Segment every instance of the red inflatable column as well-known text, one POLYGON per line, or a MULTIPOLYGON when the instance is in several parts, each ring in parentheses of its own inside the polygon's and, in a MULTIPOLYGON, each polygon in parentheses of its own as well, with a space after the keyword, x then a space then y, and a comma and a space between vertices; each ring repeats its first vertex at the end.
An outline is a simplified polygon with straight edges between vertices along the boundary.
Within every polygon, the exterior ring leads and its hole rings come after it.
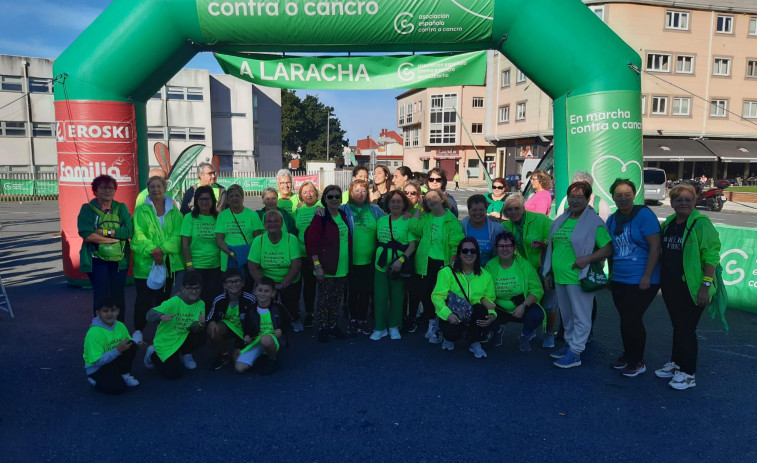
POLYGON ((115 200, 126 204, 132 216, 136 198, 138 194, 137 171, 137 144, 134 105, 130 103, 102 101, 55 101, 58 162, 59 201, 61 224, 64 275, 70 282, 77 283, 88 277, 79 271, 79 253, 83 239, 78 235, 77 219, 81 206, 94 198, 90 183, 95 177, 106 174, 116 179, 118 185, 115 200))

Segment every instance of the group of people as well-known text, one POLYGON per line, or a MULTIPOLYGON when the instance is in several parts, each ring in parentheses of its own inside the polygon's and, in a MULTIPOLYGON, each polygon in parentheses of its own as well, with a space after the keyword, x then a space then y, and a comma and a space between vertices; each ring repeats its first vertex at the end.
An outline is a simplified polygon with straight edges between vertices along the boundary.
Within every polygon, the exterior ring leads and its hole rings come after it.
POLYGON ((88 274, 94 290, 94 319, 85 343, 85 361, 89 382, 104 392, 120 392, 138 383, 129 370, 137 347, 146 348, 145 365, 172 379, 197 366, 191 354, 209 339, 215 351, 214 370, 233 362, 237 371, 247 371, 259 357, 263 375, 278 369, 277 351, 289 333, 315 327, 319 343, 364 334, 372 340, 397 339, 424 326, 427 340, 449 351, 462 344, 477 358, 487 357, 484 345, 501 346, 507 322, 522 323, 517 342, 521 351, 531 351, 531 342, 543 328, 542 347, 553 348, 561 318, 565 343, 550 354, 558 368, 581 366, 581 355, 589 339, 596 305, 592 284, 608 258, 613 299, 620 315, 624 353, 611 366, 630 378, 644 372, 645 331, 642 316, 661 287, 674 329, 671 360, 655 373, 677 390, 694 386, 697 350, 696 324, 718 288, 715 269, 719 261, 719 237, 708 218, 694 209, 696 194, 690 186, 680 184, 669 192, 675 213, 660 226, 652 210, 635 204, 636 185, 628 179, 617 179, 610 190, 618 211, 604 218, 596 212, 610 209, 596 202, 589 174, 578 172, 567 192, 566 209, 550 220, 552 178, 540 169, 530 175, 536 192, 528 201, 519 193, 505 194, 506 180, 495 178, 490 195, 472 195, 467 199, 468 217, 458 221, 455 199, 446 192, 447 175, 439 168, 430 169, 423 180, 404 165, 391 174, 386 166, 376 166, 371 186, 367 168, 356 166, 347 192, 332 184, 320 191, 312 182, 304 182, 295 194, 290 171, 277 173, 277 187, 263 191, 263 208, 256 212, 245 207, 243 187, 213 188, 214 168, 206 163, 197 168, 201 182, 184 196, 186 215, 166 194, 166 180, 157 174, 149 178, 144 203, 136 207, 133 221, 124 205, 113 200, 118 183, 107 175, 96 178, 91 185, 95 198, 81 208, 78 228, 83 240, 80 268, 88 274), (131 253, 137 294, 132 335, 125 329, 123 285, 131 253), (141 332, 150 321, 159 323, 152 344, 146 341, 141 332), (338 323, 342 309, 346 317, 345 330, 338 323), (180 292, 171 298, 175 280, 180 292))

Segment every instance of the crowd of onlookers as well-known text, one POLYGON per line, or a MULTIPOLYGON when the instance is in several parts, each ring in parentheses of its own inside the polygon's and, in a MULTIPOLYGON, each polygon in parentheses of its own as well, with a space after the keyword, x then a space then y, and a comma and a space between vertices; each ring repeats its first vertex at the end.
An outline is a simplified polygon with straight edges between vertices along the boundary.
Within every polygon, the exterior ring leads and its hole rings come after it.
POLYGON ((82 206, 77 225, 83 242, 79 265, 92 282, 95 317, 85 339, 84 357, 88 380, 98 391, 121 392, 140 383, 129 373, 138 348, 146 348, 145 365, 172 379, 197 366, 192 353, 209 341, 216 354, 212 369, 232 363, 240 373, 256 365, 264 375, 278 369, 278 350, 290 334, 313 328, 320 343, 363 334, 376 342, 386 337, 394 340, 421 330, 429 342, 449 351, 461 345, 478 358, 487 357, 487 350, 504 343, 505 323, 522 324, 517 341, 520 351, 531 351, 534 338, 541 333, 541 347, 554 349, 550 354, 558 368, 579 367, 596 311, 595 291, 608 285, 620 317, 623 354, 611 366, 631 378, 646 371, 643 315, 660 288, 674 328, 671 360, 655 372, 677 390, 694 386, 697 355, 696 325, 705 308, 718 309, 720 240, 708 217, 695 210, 696 194, 690 185, 678 185, 669 192, 674 213, 661 224, 649 208, 636 204, 637 185, 627 179, 617 179, 609 189, 617 211, 593 193, 591 176, 577 171, 554 220, 549 217, 553 202, 553 181, 548 173, 538 170, 529 174, 534 193, 528 197, 509 192, 504 178, 493 179, 491 193, 471 195, 466 201, 468 216, 459 221, 456 201, 447 191, 447 174, 437 167, 422 175, 403 166, 393 172, 379 164, 370 183, 367 168, 356 166, 347 192, 334 184, 321 189, 307 181, 295 192, 291 172, 279 170, 276 187, 263 190, 263 207, 256 212, 245 207, 243 187, 235 184, 226 189, 217 184, 212 164, 198 166, 198 182, 185 193, 180 205, 166 195, 165 173, 151 170, 146 190, 139 197, 132 217, 125 205, 114 200, 117 182, 106 175, 92 181, 93 200, 82 206), (123 323, 125 311, 124 282, 131 261, 137 294, 131 336, 123 323), (151 341, 143 333, 148 323, 158 323, 151 341), (609 283, 603 269, 608 261, 609 283))

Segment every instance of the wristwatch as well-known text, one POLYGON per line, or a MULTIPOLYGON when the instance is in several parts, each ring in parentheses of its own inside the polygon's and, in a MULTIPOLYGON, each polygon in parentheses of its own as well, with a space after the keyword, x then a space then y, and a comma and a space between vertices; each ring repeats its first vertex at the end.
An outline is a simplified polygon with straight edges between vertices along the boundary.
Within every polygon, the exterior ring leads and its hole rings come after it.
POLYGON ((111 230, 107 230, 108 237, 113 237, 114 233, 114 230, 110 229, 111 230))
POLYGON ((705 281, 703 281, 702 284, 707 287, 710 287, 711 286, 711 282, 705 281))

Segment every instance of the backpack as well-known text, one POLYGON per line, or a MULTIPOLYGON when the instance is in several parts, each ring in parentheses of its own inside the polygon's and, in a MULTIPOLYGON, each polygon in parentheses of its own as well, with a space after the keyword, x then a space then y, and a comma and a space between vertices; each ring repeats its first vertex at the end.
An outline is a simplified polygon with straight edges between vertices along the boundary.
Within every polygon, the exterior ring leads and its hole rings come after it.
MULTIPOLYGON (((104 244, 97 244, 93 255, 103 261, 118 262, 124 258, 125 241, 120 240, 116 243, 104 244)), ((119 202, 117 206, 108 213, 106 213, 91 204, 88 204, 90 207, 98 216, 95 222, 95 228, 100 228, 104 230, 115 230, 121 228, 121 221, 116 209, 123 206, 119 202)))

